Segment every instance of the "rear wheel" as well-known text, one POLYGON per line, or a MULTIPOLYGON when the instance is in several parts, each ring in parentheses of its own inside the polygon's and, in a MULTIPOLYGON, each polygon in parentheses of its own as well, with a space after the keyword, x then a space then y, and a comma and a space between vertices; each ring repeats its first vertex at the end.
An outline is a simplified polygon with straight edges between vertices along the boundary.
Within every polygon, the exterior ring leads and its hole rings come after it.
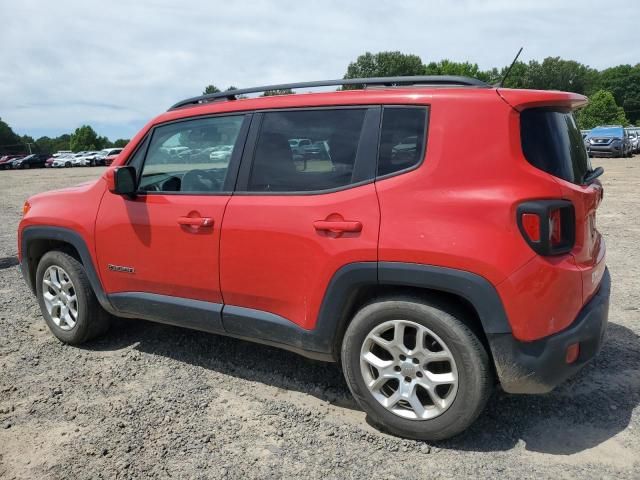
POLYGON ((36 291, 38 300, 44 319, 54 335, 63 342, 73 344, 80 344, 100 335, 108 329, 109 323, 109 314, 102 309, 91 287, 83 265, 75 258, 63 251, 50 251, 45 254, 39 262, 36 274, 36 291))
POLYGON ((442 306, 410 298, 384 300, 368 305, 358 312, 345 333, 341 357, 346 380, 355 398, 374 424, 389 432, 403 437, 422 440, 442 440, 460 433, 473 423, 484 407, 491 392, 493 383, 488 354, 476 334, 459 318, 447 312, 442 306))

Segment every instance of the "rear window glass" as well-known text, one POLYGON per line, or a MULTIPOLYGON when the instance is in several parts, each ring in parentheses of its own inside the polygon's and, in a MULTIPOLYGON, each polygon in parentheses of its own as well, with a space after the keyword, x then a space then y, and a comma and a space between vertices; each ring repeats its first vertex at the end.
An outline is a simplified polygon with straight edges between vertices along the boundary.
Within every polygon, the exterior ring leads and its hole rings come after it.
POLYGON ((572 113, 568 110, 562 110, 543 108, 532 108, 521 112, 521 140, 523 152, 528 162, 537 168, 557 177, 576 184, 582 184, 585 175, 591 168, 586 149, 580 131, 577 127, 572 113))
POLYGON ((384 107, 378 159, 378 176, 383 176, 413 167, 419 163, 424 155, 425 133, 427 114, 427 108, 405 107, 384 107))

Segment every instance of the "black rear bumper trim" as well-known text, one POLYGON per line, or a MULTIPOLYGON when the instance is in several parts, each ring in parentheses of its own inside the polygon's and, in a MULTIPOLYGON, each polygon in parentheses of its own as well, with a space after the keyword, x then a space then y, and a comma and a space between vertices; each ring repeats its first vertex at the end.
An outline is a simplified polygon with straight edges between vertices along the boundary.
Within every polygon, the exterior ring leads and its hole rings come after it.
POLYGON ((598 353, 604 340, 608 319, 610 288, 610 274, 606 269, 597 294, 584 306, 571 326, 561 332, 533 342, 520 342, 510 334, 491 334, 487 335, 502 388, 509 393, 539 394, 546 393, 576 373, 598 353), (578 341, 580 345, 579 357, 574 363, 566 364, 565 357, 567 347, 578 341))

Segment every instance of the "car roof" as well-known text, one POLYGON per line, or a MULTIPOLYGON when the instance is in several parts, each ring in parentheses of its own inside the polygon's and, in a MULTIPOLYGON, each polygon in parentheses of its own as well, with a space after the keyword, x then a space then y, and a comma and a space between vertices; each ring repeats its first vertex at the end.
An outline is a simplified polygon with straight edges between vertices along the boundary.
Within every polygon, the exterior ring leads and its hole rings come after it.
POLYGON ((403 87, 374 88, 325 92, 302 93, 230 100, 221 99, 206 103, 195 104, 167 111, 157 116, 149 123, 154 124, 208 114, 276 109, 320 107, 329 106, 389 104, 426 105, 434 102, 452 99, 500 97, 516 109, 547 105, 555 105, 576 108, 587 103, 587 98, 579 94, 555 91, 445 86, 413 86, 403 87))

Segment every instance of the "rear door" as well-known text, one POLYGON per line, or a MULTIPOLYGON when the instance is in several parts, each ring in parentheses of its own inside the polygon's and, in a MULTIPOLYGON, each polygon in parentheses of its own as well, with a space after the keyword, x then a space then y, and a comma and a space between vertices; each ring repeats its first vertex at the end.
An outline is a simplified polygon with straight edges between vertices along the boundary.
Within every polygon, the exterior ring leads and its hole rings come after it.
POLYGON ((221 284, 225 305, 223 316, 226 331, 240 335, 244 334, 242 316, 249 320, 259 319, 266 311, 309 330, 313 328, 326 289, 333 275, 343 266, 353 262, 376 262, 380 215, 374 183, 378 134, 381 108, 370 107, 303 109, 270 111, 255 114, 241 166, 237 188, 226 209, 221 238, 221 284), (295 148, 297 138, 325 144, 325 155, 307 155, 295 148))

